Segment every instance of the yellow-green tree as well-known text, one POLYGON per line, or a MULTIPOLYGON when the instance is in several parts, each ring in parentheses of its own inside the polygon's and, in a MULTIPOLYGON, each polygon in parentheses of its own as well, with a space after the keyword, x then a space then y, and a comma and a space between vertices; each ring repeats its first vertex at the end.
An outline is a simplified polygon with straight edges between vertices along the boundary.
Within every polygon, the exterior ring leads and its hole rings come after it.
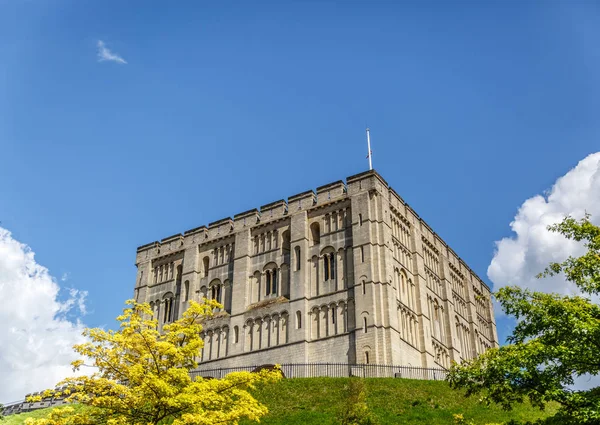
MULTIPOLYGON (((86 363, 81 359, 72 363, 76 370, 85 364, 96 368, 96 372, 89 376, 67 378, 58 384, 67 388, 63 392, 70 402, 83 404, 86 408, 75 410, 70 407, 57 408, 45 419, 27 419, 26 425, 72 425, 78 424, 143 425, 169 423, 180 425, 237 424, 241 417, 257 421, 267 413, 267 408, 252 397, 247 390, 259 383, 275 381, 282 376, 277 372, 264 370, 258 373, 242 372, 232 373, 221 379, 190 378, 189 371, 197 367, 196 359, 203 344, 200 334, 202 330, 202 321, 211 316, 213 308, 219 304, 209 301, 199 304, 192 301, 181 319, 164 326, 162 333, 158 331, 158 321, 154 319, 149 305, 128 301, 129 306, 117 319, 120 323, 120 330, 87 329, 84 333, 90 342, 74 346, 75 351, 92 362, 86 363)), ((48 391, 41 396, 57 395, 55 391, 48 391)))

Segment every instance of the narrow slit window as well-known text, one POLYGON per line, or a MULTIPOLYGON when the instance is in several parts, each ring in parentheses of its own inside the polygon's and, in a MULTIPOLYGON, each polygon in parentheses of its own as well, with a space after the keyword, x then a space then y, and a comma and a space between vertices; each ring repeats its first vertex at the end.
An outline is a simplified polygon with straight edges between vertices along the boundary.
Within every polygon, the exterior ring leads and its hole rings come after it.
POLYGON ((301 253, 299 245, 295 247, 296 266, 296 271, 299 271, 301 268, 301 264, 300 253, 301 253))

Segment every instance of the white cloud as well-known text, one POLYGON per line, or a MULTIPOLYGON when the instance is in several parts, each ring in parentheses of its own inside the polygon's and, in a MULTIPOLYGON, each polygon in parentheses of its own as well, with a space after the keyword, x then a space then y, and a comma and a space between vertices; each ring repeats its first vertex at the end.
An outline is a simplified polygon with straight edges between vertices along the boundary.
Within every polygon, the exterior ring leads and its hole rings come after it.
POLYGON ((121 64, 128 64, 121 56, 117 54, 112 52, 105 44, 102 40, 98 40, 97 45, 98 50, 97 54, 99 62, 108 61, 112 61, 121 64))
MULTIPOLYGON (((515 235, 496 242, 496 252, 488 268, 488 276, 493 283, 495 290, 508 285, 514 285, 544 292, 554 292, 566 295, 579 293, 576 286, 565 280, 563 276, 555 276, 551 278, 538 279, 534 277, 552 262, 561 262, 571 255, 576 256, 583 254, 585 250, 581 244, 566 239, 562 236, 547 231, 547 226, 561 221, 567 214, 580 219, 586 212, 591 214, 591 222, 600 226, 600 152, 589 155, 563 176, 557 179, 550 191, 543 195, 537 195, 526 200, 522 205, 510 226, 515 235)), ((574 387, 582 389, 600 385, 600 377, 581 376, 577 379, 574 387)), ((497 305, 495 309, 497 317, 503 314, 497 305)), ((598 302, 599 298, 595 295, 591 300, 598 302)))
POLYGON ((69 278, 70 277, 70 273, 66 272, 64 272, 60 279, 62 282, 66 282, 69 278))
POLYGON ((2 306, 0 310, 0 374, 3 383, 0 387, 0 402, 8 402, 22 399, 26 393, 51 388, 59 381, 72 373, 70 362, 78 358, 72 348, 74 344, 84 342, 84 338, 81 334, 85 327, 78 321, 74 322, 67 319, 66 314, 85 313, 85 292, 73 289, 69 290, 66 300, 61 300, 59 296, 60 288, 47 269, 36 262, 33 253, 29 247, 15 240, 9 231, 0 226, 0 293, 2 297, 2 306))
POLYGON ((516 285, 541 291, 568 294, 576 293, 576 287, 560 276, 538 280, 534 277, 550 263, 563 261, 570 255, 580 255, 585 251, 581 244, 566 240, 563 236, 547 231, 547 226, 560 221, 568 215, 578 218, 583 217, 586 212, 592 214, 591 221, 600 225, 600 152, 589 155, 563 176, 557 179, 550 191, 543 195, 537 195, 526 200, 522 205, 510 226, 515 235, 496 242, 496 252, 487 270, 488 276, 493 283, 495 290, 508 285, 516 285))

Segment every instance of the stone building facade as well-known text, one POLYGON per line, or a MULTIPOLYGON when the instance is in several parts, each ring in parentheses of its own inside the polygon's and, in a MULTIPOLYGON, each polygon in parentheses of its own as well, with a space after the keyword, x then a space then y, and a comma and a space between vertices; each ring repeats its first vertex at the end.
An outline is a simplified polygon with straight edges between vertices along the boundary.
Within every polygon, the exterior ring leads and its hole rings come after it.
POLYGON ((337 362, 390 364, 429 367, 448 367, 452 361, 460 362, 499 344, 489 288, 419 216, 414 212, 377 172, 369 171, 303 193, 251 210, 137 248, 135 300, 150 303, 161 326, 180 317, 190 300, 200 301, 206 297, 218 300, 224 307, 204 323, 204 346, 200 360, 203 366, 225 367, 271 363, 337 362))

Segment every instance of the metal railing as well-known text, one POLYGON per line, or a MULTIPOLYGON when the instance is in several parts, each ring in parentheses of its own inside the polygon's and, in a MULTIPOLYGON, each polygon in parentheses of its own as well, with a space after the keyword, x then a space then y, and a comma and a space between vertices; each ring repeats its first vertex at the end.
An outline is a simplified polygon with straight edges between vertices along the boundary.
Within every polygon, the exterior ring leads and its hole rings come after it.
MULTIPOLYGON (((426 368, 409 366, 378 364, 319 363, 291 363, 280 365, 286 378, 338 377, 387 378, 397 378, 440 381, 445 380, 448 370, 441 368, 426 368)), ((37 402, 19 401, 5 404, 3 414, 7 415, 35 410, 41 408, 60 405, 64 404, 64 398, 59 397, 55 398, 47 398, 37 402)), ((198 368, 190 372, 191 377, 215 378, 220 379, 233 372, 247 371, 251 372, 268 365, 255 365, 220 368, 198 368)))
MULTIPOLYGON (((445 380, 447 374, 447 370, 442 368, 426 368, 409 366, 378 364, 358 364, 336 363, 311 363, 299 364, 296 363, 292 364, 280 364, 283 374, 288 378, 334 377, 393 378, 399 378, 425 380, 445 380)), ((221 368, 199 368, 190 372, 190 374, 193 378, 199 376, 206 378, 222 378, 226 375, 232 372, 247 371, 251 372, 261 366, 259 365, 253 365, 249 366, 245 366, 221 368)))
POLYGON ((17 401, 4 404, 2 414, 6 416, 11 414, 22 413, 48 407, 57 407, 65 404, 64 397, 46 397, 39 401, 31 402, 26 400, 17 401))

